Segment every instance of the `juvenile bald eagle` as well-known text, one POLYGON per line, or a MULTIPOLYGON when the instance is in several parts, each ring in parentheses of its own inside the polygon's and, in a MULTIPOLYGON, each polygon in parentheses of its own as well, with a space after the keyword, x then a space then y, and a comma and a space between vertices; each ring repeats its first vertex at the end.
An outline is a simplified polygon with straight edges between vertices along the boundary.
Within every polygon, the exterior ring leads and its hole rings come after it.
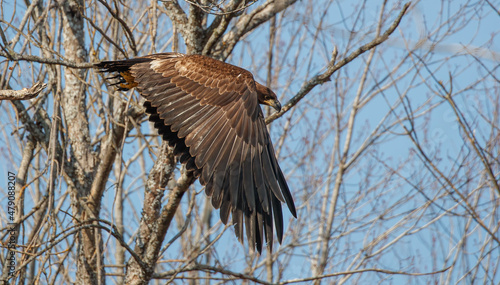
POLYGON ((101 62, 95 65, 101 72, 115 73, 118 80, 116 84, 121 91, 135 88, 146 100, 144 104, 150 120, 180 158, 180 162, 186 164, 186 169, 193 172, 204 186, 214 208, 220 209, 220 219, 225 225, 231 212, 237 238, 243 243, 243 226, 244 224, 249 246, 261 252, 264 238, 270 250, 272 250, 273 234, 273 216, 278 239, 281 244, 283 233, 283 219, 281 203, 286 203, 292 215, 296 218, 296 209, 288 186, 276 159, 272 143, 259 104, 269 105, 279 111, 281 106, 274 92, 255 81, 252 74, 246 70, 202 55, 186 55, 178 53, 161 53, 125 60, 101 62))

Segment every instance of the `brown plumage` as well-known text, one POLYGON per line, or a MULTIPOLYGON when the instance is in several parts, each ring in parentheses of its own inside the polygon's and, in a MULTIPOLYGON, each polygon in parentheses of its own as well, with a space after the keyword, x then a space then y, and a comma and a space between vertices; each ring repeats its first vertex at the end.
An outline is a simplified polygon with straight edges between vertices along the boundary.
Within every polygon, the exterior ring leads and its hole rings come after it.
POLYGON ((144 104, 152 122, 166 141, 173 147, 176 155, 180 157, 180 162, 186 164, 186 169, 197 175, 214 207, 220 210, 220 219, 225 225, 231 212, 237 238, 242 242, 244 224, 249 246, 261 252, 264 239, 272 251, 273 231, 273 216, 278 239, 281 244, 283 233, 283 220, 281 203, 286 203, 293 216, 296 217, 296 211, 292 197, 284 176, 277 162, 274 151, 259 104, 265 104, 273 107, 279 111, 281 107, 274 93, 268 88, 256 82, 249 71, 202 55, 186 55, 178 53, 161 53, 126 60, 101 62, 95 66, 102 72, 115 72, 119 89, 126 90, 135 87, 146 100, 144 104))

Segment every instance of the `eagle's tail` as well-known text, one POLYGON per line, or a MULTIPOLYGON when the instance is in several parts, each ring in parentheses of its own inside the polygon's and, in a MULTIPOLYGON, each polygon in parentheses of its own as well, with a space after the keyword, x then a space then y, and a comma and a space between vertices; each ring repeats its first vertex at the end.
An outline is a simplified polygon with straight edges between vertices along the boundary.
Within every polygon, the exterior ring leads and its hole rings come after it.
POLYGON ((110 77, 105 78, 108 79, 117 79, 118 81, 111 84, 118 86, 118 90, 128 90, 137 86, 138 84, 134 80, 134 78, 130 72, 130 68, 134 65, 139 63, 152 61, 154 59, 143 57, 128 59, 124 60, 112 61, 103 61, 94 65, 100 72, 105 73, 110 73, 114 74, 110 77))

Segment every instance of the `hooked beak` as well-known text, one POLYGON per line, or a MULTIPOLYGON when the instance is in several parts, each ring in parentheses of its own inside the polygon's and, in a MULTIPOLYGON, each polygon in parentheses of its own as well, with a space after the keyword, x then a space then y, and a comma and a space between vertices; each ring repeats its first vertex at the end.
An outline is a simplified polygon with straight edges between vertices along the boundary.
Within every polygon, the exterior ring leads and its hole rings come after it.
POLYGON ((273 105, 271 106, 278 112, 282 111, 281 110, 281 103, 277 100, 275 100, 273 105))
POLYGON ((273 108, 278 112, 282 111, 281 110, 281 106, 280 102, 276 99, 270 99, 265 101, 264 100, 264 104, 269 106, 273 108))

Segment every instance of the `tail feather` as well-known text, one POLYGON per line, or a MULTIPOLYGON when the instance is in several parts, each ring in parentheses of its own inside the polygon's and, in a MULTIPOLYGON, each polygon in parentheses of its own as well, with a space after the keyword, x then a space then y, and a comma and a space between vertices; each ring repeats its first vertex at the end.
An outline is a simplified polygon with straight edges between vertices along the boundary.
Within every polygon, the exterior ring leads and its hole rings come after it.
POLYGON ((116 79, 118 80, 110 85, 118 86, 118 90, 124 91, 132 88, 138 85, 134 80, 134 79, 130 72, 130 68, 134 65, 139 63, 152 61, 153 59, 145 57, 140 57, 138 58, 128 59, 124 60, 112 61, 103 61, 93 65, 102 73, 112 73, 112 77, 108 77, 105 79, 116 79))
POLYGON ((103 61, 94 65, 95 68, 99 69, 99 72, 120 72, 129 71, 130 67, 138 63, 147 62, 154 60, 151 58, 144 57, 140 57, 138 58, 128 59, 124 60, 112 61, 103 61))

